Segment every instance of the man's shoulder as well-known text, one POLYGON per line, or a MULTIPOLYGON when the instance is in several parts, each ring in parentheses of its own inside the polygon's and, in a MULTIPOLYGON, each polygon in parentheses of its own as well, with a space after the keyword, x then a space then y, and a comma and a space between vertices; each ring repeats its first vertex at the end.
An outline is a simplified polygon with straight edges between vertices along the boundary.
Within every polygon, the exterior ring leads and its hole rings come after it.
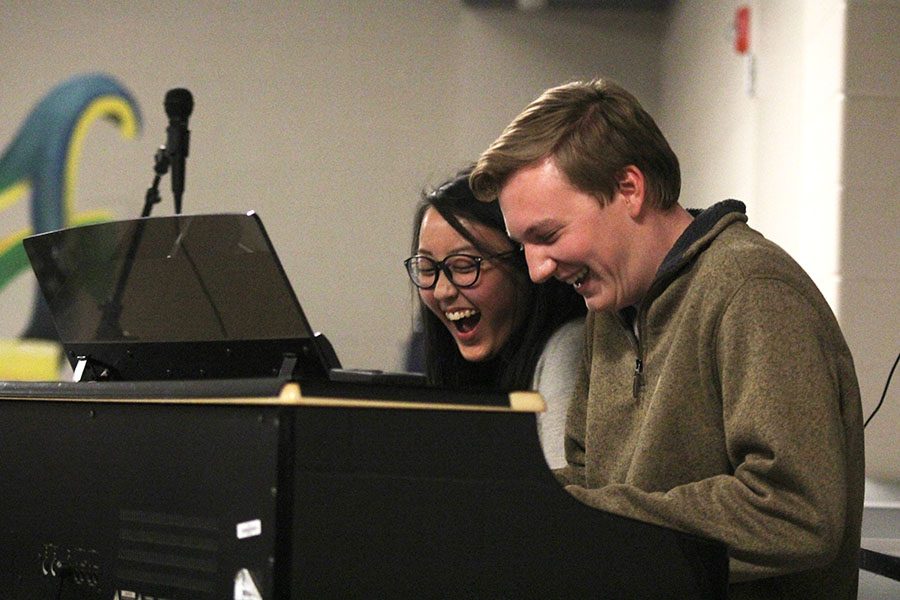
POLYGON ((687 288, 682 287, 681 293, 697 298, 700 304, 712 310, 722 310, 739 294, 746 301, 769 307, 780 304, 787 294, 792 294, 807 306, 824 316, 832 311, 812 277, 783 249, 744 223, 733 223, 722 231, 697 259, 687 288))
POLYGON ((730 224, 722 230, 703 252, 697 258, 697 265, 700 270, 740 280, 761 277, 781 279, 788 281, 807 278, 805 272, 793 258, 777 244, 769 240, 744 222, 737 221, 730 224))

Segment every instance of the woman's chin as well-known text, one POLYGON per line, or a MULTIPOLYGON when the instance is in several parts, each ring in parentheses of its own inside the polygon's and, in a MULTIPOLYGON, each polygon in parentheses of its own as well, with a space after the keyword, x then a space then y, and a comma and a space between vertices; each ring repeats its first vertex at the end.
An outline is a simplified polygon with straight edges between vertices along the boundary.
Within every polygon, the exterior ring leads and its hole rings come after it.
POLYGON ((492 358, 495 353, 491 349, 479 345, 473 346, 468 346, 460 344, 458 346, 461 354, 464 359, 469 362, 483 362, 492 358))

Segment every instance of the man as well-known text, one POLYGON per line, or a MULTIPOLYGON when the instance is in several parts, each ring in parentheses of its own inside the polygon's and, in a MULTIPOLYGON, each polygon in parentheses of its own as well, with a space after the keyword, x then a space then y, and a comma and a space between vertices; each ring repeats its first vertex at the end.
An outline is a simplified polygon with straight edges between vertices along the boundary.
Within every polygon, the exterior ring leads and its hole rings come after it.
POLYGON ((731 200, 691 213, 679 205, 680 173, 677 159, 652 118, 628 92, 605 80, 552 87, 524 110, 480 158, 469 180, 479 200, 499 200, 510 236, 523 245, 533 281, 555 277, 574 286, 589 307, 585 369, 569 411, 566 436, 567 466, 556 473, 572 495, 596 508, 722 541, 730 547, 730 598, 856 598, 864 478, 863 433, 859 391, 850 353, 831 310, 808 276, 784 251, 747 226, 743 203, 731 200))

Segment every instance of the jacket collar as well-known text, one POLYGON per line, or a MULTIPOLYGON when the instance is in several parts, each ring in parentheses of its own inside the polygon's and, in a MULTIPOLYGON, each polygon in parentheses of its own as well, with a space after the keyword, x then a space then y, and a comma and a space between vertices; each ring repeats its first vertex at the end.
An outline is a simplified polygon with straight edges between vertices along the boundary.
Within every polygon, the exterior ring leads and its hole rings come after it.
POLYGON ((704 210, 688 209, 694 219, 678 239, 664 259, 659 268, 656 275, 657 281, 676 271, 705 249, 720 232, 731 223, 737 221, 747 222, 746 209, 744 203, 737 200, 730 199, 719 202, 704 210))

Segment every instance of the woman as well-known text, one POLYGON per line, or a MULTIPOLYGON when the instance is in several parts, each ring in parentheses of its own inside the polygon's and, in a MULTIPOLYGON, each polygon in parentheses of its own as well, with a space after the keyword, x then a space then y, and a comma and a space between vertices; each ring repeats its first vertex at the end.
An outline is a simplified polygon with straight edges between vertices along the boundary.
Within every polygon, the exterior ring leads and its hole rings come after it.
POLYGON ((539 390, 547 403, 547 411, 538 417, 539 436, 550 468, 565 466, 563 443, 566 409, 574 388, 577 368, 582 358, 584 302, 572 287, 554 279, 538 286, 530 281, 523 253, 507 235, 498 203, 482 203, 473 196, 468 184, 468 171, 464 171, 438 189, 424 196, 416 213, 412 247, 413 255, 405 261, 408 273, 419 294, 425 356, 425 371, 430 383, 454 389, 539 390))

